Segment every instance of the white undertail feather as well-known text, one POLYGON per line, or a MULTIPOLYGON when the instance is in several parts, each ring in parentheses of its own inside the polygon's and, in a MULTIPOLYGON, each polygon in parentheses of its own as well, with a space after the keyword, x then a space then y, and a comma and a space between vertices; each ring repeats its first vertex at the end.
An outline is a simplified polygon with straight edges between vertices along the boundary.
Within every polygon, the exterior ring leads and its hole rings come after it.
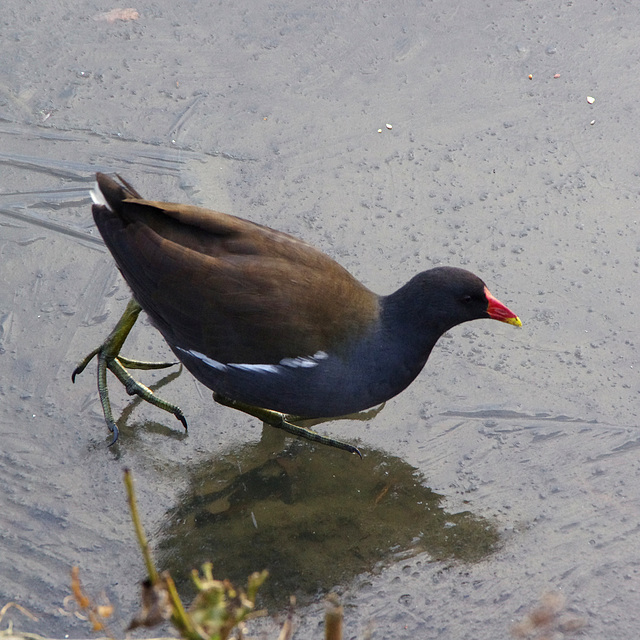
POLYGON ((111 209, 108 203, 101 191, 97 182, 96 182, 94 186, 90 191, 90 195, 92 200, 94 204, 99 205, 106 206, 110 211, 111 209))

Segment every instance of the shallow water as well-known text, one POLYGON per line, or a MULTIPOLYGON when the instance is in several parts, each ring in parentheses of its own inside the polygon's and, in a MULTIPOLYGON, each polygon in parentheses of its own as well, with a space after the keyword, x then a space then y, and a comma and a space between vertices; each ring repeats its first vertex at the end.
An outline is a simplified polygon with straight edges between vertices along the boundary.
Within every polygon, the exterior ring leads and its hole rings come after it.
MULTIPOLYGON (((564 592, 570 611, 588 622, 591 637, 637 637, 639 473, 637 298, 639 265, 637 68, 640 17, 632 4, 550 2, 431 3, 234 3, 233 7, 205 3, 140 5, 138 20, 112 23, 94 18, 103 11, 68 2, 24 4, 6 0, 0 30, 0 152, 0 537, 0 602, 19 601, 41 618, 35 623, 12 611, 16 628, 51 635, 87 636, 88 625, 61 611, 74 564, 89 592, 106 591, 125 626, 135 611, 144 566, 135 546, 122 483, 122 467, 133 469, 143 519, 162 563, 183 574, 223 549, 215 564, 235 576, 272 563, 271 611, 285 607, 294 588, 302 600, 296 614, 300 637, 319 637, 323 592, 336 587, 347 606, 347 638, 373 625, 374 637, 507 637, 509 627, 551 589, 564 592), (389 293, 419 271, 441 263, 462 266, 482 275, 493 294, 521 316, 524 328, 478 322, 456 328, 441 340, 420 378, 371 419, 326 422, 317 429, 361 445, 366 461, 263 434, 256 420, 216 405, 188 373, 140 375, 183 408, 191 426, 187 437, 173 417, 134 402, 112 382, 113 410, 121 417, 121 442, 110 450, 91 367, 71 386, 70 375, 76 363, 105 337, 125 307, 129 295, 91 221, 89 192, 95 170, 118 171, 149 198, 203 204, 293 233, 325 250, 376 292, 389 293), (446 528, 459 532, 464 520, 466 549, 474 547, 474 531, 487 527, 499 537, 472 558, 437 545, 446 528), (425 505, 429 495, 441 527, 428 530, 425 505), (300 554, 301 539, 313 542, 313 553, 300 554)), ((156 332, 143 320, 128 340, 126 354, 143 359, 165 359, 170 353, 156 332)), ((274 635, 269 618, 259 626, 274 635)))

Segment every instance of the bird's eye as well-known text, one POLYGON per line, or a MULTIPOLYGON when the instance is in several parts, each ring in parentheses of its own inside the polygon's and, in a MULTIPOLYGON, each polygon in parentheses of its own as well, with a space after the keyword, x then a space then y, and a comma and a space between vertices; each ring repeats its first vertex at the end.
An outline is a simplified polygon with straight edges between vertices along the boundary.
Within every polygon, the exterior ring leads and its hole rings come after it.
POLYGON ((471 303, 472 299, 472 296, 470 295, 466 295, 461 298, 461 302, 465 304, 467 304, 471 303))

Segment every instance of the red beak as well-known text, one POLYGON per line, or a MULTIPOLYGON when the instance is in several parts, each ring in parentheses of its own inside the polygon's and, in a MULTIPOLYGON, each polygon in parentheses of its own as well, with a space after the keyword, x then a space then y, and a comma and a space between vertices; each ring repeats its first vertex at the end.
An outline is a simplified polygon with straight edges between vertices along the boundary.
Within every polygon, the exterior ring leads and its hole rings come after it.
POLYGON ((486 287, 484 291, 488 302, 487 312, 490 318, 520 327, 523 324, 516 314, 515 314, 491 294, 486 287))

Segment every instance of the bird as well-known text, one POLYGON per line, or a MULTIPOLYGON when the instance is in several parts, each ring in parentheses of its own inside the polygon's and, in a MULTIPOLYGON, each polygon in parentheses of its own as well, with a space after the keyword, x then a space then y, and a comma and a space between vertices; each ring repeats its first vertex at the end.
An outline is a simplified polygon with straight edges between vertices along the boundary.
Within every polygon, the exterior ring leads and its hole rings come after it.
POLYGON ((95 223, 133 295, 123 316, 105 342, 87 356, 72 373, 73 381, 93 357, 98 356, 98 387, 105 419, 115 441, 119 436, 108 398, 106 371, 111 370, 130 392, 174 414, 187 427, 181 408, 158 397, 129 374, 128 369, 162 368, 175 363, 144 363, 122 357, 119 352, 141 309, 146 313, 177 358, 201 383, 213 391, 214 399, 302 437, 359 454, 357 447, 291 423, 293 418, 336 418, 380 405, 401 392, 419 375, 440 336, 457 325, 477 319, 491 319, 522 327, 520 318, 491 294, 482 279, 467 270, 447 265, 424 270, 388 296, 375 294, 329 256, 296 237, 238 217, 196 206, 145 200, 123 177, 96 173, 92 212, 95 223))

